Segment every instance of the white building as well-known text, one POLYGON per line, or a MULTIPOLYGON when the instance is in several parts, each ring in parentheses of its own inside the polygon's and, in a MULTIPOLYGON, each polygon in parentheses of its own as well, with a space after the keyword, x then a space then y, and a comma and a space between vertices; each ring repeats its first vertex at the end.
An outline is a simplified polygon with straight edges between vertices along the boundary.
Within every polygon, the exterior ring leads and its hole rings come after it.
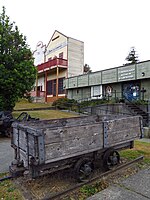
POLYGON ((81 41, 66 36, 58 31, 55 31, 50 40, 47 46, 43 45, 43 43, 42 42, 38 42, 37 47, 33 54, 34 58, 35 58, 34 63, 37 68, 38 73, 37 74, 37 80, 35 86, 35 91, 34 91, 30 94, 36 98, 34 99, 39 99, 46 102, 52 102, 61 97, 65 97, 66 96, 66 92, 64 88, 63 87, 63 79, 83 74, 84 58, 84 43, 81 41))

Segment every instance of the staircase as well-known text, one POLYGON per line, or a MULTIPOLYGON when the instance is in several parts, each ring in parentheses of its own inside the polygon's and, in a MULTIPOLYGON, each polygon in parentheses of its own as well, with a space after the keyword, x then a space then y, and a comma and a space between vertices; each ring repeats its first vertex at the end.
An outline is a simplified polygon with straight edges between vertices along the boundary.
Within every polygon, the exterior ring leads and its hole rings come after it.
POLYGON ((142 116, 143 120, 143 126, 147 126, 148 124, 148 113, 147 113, 141 109, 135 104, 130 102, 125 102, 125 104, 128 110, 134 115, 138 115, 142 116))

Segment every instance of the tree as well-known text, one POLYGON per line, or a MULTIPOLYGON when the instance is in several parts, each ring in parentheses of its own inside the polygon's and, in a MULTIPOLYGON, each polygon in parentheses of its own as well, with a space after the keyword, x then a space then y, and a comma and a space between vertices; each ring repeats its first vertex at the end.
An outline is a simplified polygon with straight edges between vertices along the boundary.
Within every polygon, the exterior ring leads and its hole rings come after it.
POLYGON ((9 18, 5 13, 5 9, 3 6, 2 13, 1 15, 0 13, 0 110, 12 110, 15 105, 15 104, 18 99, 19 98, 23 97, 25 93, 31 91, 31 90, 36 78, 36 68, 34 67, 32 53, 29 47, 26 42, 26 37, 21 34, 20 33, 17 26, 16 26, 14 22, 12 24, 9 19, 9 18))
POLYGON ((126 64, 134 64, 138 62, 138 57, 136 51, 134 47, 131 47, 130 51, 128 55, 125 60, 127 60, 129 63, 126 64))

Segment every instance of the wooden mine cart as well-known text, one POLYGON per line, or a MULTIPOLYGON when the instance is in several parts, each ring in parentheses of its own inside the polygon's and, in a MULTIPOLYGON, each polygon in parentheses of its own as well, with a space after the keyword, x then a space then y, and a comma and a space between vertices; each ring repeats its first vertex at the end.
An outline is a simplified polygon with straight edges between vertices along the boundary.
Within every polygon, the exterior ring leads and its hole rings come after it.
POLYGON ((119 163, 120 156, 117 150, 124 148, 132 148, 135 139, 142 137, 142 121, 140 116, 112 116, 88 116, 69 118, 46 120, 23 122, 15 122, 12 124, 13 128, 13 132, 11 142, 12 147, 14 148, 15 158, 10 167, 10 171, 14 176, 21 173, 29 174, 33 177, 36 177, 45 172, 50 172, 49 173, 67 168, 74 168, 77 179, 81 180, 90 175, 94 167, 94 161, 102 159, 103 164, 106 169, 109 169, 119 163))

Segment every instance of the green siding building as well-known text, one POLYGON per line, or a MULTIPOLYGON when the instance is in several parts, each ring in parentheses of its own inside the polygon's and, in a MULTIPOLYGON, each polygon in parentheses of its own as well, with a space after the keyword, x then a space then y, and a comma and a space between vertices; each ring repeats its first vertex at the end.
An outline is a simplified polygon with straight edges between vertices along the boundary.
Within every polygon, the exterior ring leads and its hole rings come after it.
POLYGON ((114 97, 120 99, 125 98, 132 101, 133 100, 149 100, 150 98, 150 60, 145 61, 141 62, 135 64, 125 65, 100 71, 90 73, 77 76, 68 78, 64 81, 64 89, 66 89, 68 98, 78 100, 85 99, 90 98, 88 99, 95 98, 103 98, 104 96, 108 96, 112 98, 114 97))

